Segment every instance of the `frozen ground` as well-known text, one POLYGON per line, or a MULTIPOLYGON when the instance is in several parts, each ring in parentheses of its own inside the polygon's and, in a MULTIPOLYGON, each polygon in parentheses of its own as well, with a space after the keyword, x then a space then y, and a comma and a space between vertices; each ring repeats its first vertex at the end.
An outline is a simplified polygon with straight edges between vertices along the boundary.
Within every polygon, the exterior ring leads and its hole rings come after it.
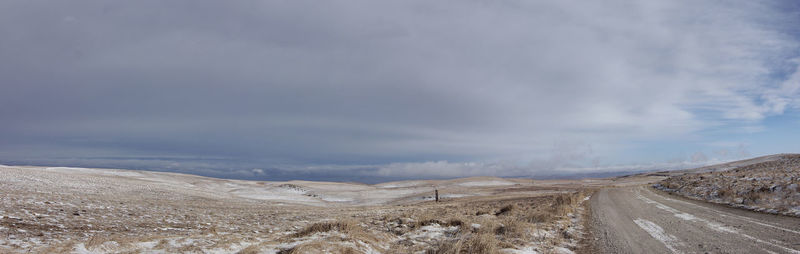
POLYGON ((612 180, 580 181, 538 181, 481 177, 449 180, 396 182, 373 185, 306 181, 268 182, 229 180, 171 173, 125 170, 48 167, 0 166, 0 252, 73 253, 145 252, 150 253, 276 253, 354 252, 359 253, 406 253, 436 250, 444 253, 465 250, 513 253, 564 252, 580 248, 582 203, 587 192, 578 189, 611 184, 612 180), (434 189, 439 189, 443 202, 431 202, 434 189))

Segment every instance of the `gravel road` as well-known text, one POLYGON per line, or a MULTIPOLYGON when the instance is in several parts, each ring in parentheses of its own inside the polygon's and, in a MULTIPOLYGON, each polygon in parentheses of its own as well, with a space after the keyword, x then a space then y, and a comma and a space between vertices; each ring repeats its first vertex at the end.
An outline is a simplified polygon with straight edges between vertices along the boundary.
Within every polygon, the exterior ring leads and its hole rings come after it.
POLYGON ((591 198, 592 214, 592 228, 597 246, 603 253, 800 253, 800 218, 762 214, 683 198, 667 194, 647 187, 635 187, 602 189, 591 198))

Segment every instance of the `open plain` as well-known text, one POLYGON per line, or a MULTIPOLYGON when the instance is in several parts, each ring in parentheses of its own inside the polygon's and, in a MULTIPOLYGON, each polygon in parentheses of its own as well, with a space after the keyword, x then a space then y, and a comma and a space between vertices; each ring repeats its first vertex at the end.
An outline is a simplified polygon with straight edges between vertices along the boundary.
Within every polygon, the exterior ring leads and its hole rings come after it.
MULTIPOLYGON (((418 180, 373 184, 299 181, 278 182, 219 179, 183 174, 131 170, 19 166, 0 166, 0 253, 440 253, 800 253, 800 218, 706 199, 689 193, 664 191, 664 184, 675 184, 678 179, 714 179, 707 176, 732 174, 748 179, 744 172, 763 174, 779 163, 781 177, 794 174, 798 162, 793 155, 779 155, 691 170, 647 173, 598 179, 562 180, 543 180, 479 177, 444 180, 418 180), (440 201, 434 201, 437 189, 440 201)), ((797 196, 794 188, 772 188, 782 196, 797 196)), ((788 182, 772 183, 780 186, 796 184, 793 178, 788 182)))
POLYGON ((482 177, 437 181, 407 181, 369 185, 365 184, 297 181, 283 182, 262 182, 219 179, 172 173, 124 170, 53 167, 22 167, 2 166, 0 173, 0 252, 135 253, 169 253, 180 252, 203 253, 306 253, 329 252, 360 253, 460 253, 521 252, 568 253, 582 248, 587 200, 595 188, 612 184, 611 180, 541 181, 482 177), (441 202, 434 202, 434 189, 439 189, 441 202))

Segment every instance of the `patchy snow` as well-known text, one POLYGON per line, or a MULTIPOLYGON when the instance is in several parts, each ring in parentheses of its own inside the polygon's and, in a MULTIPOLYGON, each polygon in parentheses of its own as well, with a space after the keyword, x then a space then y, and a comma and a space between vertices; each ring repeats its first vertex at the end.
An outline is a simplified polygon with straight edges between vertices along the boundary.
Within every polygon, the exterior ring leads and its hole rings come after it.
POLYGON ((686 174, 673 176, 652 186, 665 191, 676 193, 689 198, 728 205, 734 207, 772 214, 781 214, 791 216, 800 216, 795 207, 800 206, 800 187, 798 183, 800 179, 800 155, 794 154, 781 154, 760 159, 751 163, 742 164, 724 171, 714 172, 701 171, 697 172, 692 171, 686 174))
POLYGON ((684 213, 678 213, 680 214, 675 214, 675 216, 680 218, 684 220, 692 221, 693 220, 697 220, 697 217, 694 216, 690 214, 684 213))
POLYGON ((744 234, 740 234, 741 236, 746 238, 757 242, 775 247, 782 249, 787 253, 800 254, 800 251, 782 246, 771 242, 760 239, 744 234))
POLYGON ((555 247, 553 251, 555 252, 553 253, 566 254, 574 254, 574 252, 566 248, 562 247, 555 247))
POLYGON ((355 201, 355 198, 351 197, 331 196, 325 195, 321 195, 320 198, 321 199, 325 201, 332 202, 351 202, 355 201))
POLYGON ((441 237, 446 233, 450 232, 454 232, 458 230, 458 226, 443 227, 438 224, 433 224, 421 227, 417 230, 409 234, 408 237, 412 239, 421 239, 419 238, 428 239, 433 239, 441 237))
POLYGON ((393 182, 377 184, 375 186, 379 188, 401 188, 416 187, 420 186, 427 187, 432 187, 432 184, 428 182, 422 181, 404 181, 402 182, 393 182))
POLYGON ((524 247, 526 248, 518 249, 507 248, 501 249, 500 248, 499 253, 510 254, 536 254, 540 253, 538 252, 532 247, 524 247))
POLYGON ((736 230, 718 223, 711 222, 703 219, 699 219, 695 218, 695 220, 698 220, 706 223, 708 227, 716 231, 721 232, 736 234, 740 233, 736 230))
POLYGON ((683 245, 675 236, 668 234, 664 231, 662 227, 650 221, 639 218, 633 220, 638 226, 644 230, 649 234, 655 239, 661 242, 673 253, 682 253, 676 248, 683 245))
POLYGON ((471 226, 471 229, 476 230, 480 229, 481 228, 481 224, 473 223, 469 226, 471 226))
MULTIPOLYGON (((398 241, 406 241, 417 247, 434 248, 444 239, 455 239, 478 229, 496 224, 484 221, 499 219, 491 214, 475 215, 477 210, 467 214, 475 220, 463 220, 460 226, 434 224, 418 227, 415 221, 435 207, 469 202, 464 208, 475 209, 470 196, 488 196, 487 200, 504 198, 498 191, 531 194, 526 188, 507 188, 502 186, 516 185, 515 180, 483 177, 463 179, 398 182, 380 185, 297 181, 283 182, 265 182, 218 179, 173 173, 61 167, 0 167, 0 192, 6 195, 0 201, 0 220, 36 221, 37 225, 11 229, 0 226, 0 253, 6 248, 37 251, 52 246, 65 246, 58 252, 91 253, 127 252, 162 253, 188 252, 209 253, 235 253, 258 243, 259 252, 285 250, 301 243, 313 247, 319 241, 351 246, 360 252, 371 253, 384 252, 398 241), (337 239, 334 234, 316 234, 306 237, 291 236, 314 222, 331 218, 355 220, 363 230, 337 239), (418 197, 433 196, 432 183, 436 183, 441 198, 466 198, 441 203, 425 202, 418 197), (392 233, 379 222, 394 218, 401 222, 391 225, 392 233), (368 205, 368 209, 350 207, 368 205), (304 205, 319 206, 310 209, 304 205)), ((539 249, 550 252, 552 243, 543 238, 532 247, 514 246, 514 253, 537 253, 539 249)), ((573 234, 577 231, 568 222, 577 223, 576 216, 556 226, 573 234)), ((496 209, 499 204, 480 199, 481 211, 496 209)), ((565 190, 535 190, 536 195, 561 193, 565 190)), ((560 233, 553 231, 539 234, 548 238, 556 237, 560 233)), ((450 225, 450 219, 441 219, 450 225)), ((573 245, 563 244, 568 249, 573 245)))
POLYGON ((764 221, 754 219, 747 217, 742 216, 720 211, 718 210, 714 210, 688 202, 667 197, 663 197, 663 198, 672 202, 675 202, 701 209, 710 210, 708 211, 713 211, 723 217, 731 217, 751 223, 759 225, 777 229, 796 234, 800 234, 800 231, 790 229, 767 223, 764 221))
POLYGON ((143 175, 142 173, 134 171, 111 170, 110 170, 105 172, 104 172, 101 174, 106 175, 118 176, 129 177, 142 177, 143 175))
POLYGON ((89 251, 82 242, 78 244, 74 245, 72 253, 75 254, 95 254, 96 252, 89 251))
MULTIPOLYGON (((781 248, 791 253, 800 253, 800 251, 793 250, 773 243, 744 234, 733 228, 721 224, 697 217, 687 213, 684 213, 678 210, 647 198, 643 196, 639 195, 636 197, 647 203, 653 204, 660 209, 671 212, 677 217, 689 221, 694 221, 703 223, 709 228, 718 232, 725 233, 734 234, 757 242, 781 248)), ((663 242, 671 240, 663 231, 657 224, 644 220, 640 220, 643 222, 635 222, 649 233, 655 238, 663 242), (653 232, 647 230, 649 230, 655 231, 653 232)), ((667 242, 665 243, 669 249, 674 251, 667 242)))
POLYGON ((148 241, 144 242, 140 242, 135 245, 139 246, 141 248, 150 250, 154 249, 154 247, 159 243, 156 241, 148 241))
POLYGON ((487 181, 470 181, 464 182, 457 184, 460 186, 478 187, 487 186, 502 186, 513 185, 517 183, 501 180, 489 180, 487 181))
POLYGON ((474 196, 475 195, 467 194, 444 194, 439 196, 441 197, 439 198, 458 198, 474 196))
POLYGON ((673 215, 684 220, 690 221, 694 221, 703 223, 713 230, 720 232, 726 233, 730 233, 739 234, 735 229, 713 222, 704 219, 698 218, 696 216, 686 213, 680 211, 656 201, 654 201, 639 194, 638 193, 637 198, 647 203, 654 204, 657 208, 673 213, 673 215))
POLYGON ((320 204, 320 200, 315 198, 299 194, 287 192, 253 189, 240 189, 229 192, 232 194, 241 197, 260 200, 271 200, 282 201, 301 202, 307 204, 320 204))
POLYGON ((532 236, 535 238, 545 239, 546 238, 550 238, 555 235, 554 232, 553 232, 546 230, 538 230, 538 229, 532 232, 532 236))
MULTIPOLYGON (((477 196, 474 194, 441 194, 440 193, 439 198, 442 199, 461 198, 466 197, 477 196)), ((417 198, 420 200, 435 200, 435 197, 432 195, 427 195, 429 196, 424 196, 417 198)))

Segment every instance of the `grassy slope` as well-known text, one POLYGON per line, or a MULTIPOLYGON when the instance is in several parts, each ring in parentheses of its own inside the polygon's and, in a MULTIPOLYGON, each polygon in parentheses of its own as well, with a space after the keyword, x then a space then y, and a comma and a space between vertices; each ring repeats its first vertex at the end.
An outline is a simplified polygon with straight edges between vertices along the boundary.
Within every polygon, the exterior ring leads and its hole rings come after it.
POLYGON ((673 192, 687 197, 759 211, 777 214, 800 216, 800 155, 785 154, 777 156, 770 160, 733 168, 724 171, 692 173, 670 177, 658 183, 654 187, 667 191, 673 192))

